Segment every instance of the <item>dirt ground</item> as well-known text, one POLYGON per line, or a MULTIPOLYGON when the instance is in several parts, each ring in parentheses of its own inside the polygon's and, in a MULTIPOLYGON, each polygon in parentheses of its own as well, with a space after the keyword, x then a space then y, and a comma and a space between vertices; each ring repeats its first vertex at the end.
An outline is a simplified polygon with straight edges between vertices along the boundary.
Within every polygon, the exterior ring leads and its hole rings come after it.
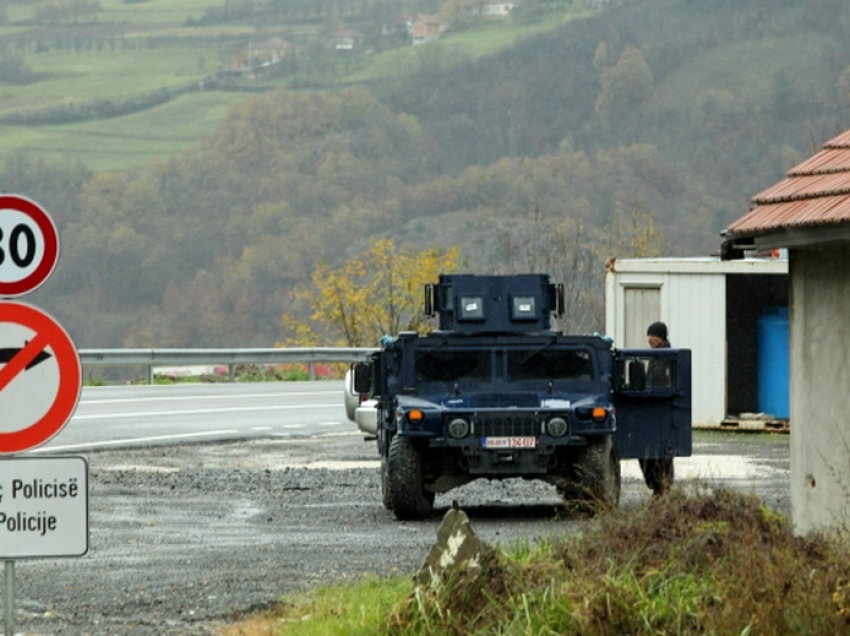
MULTIPOLYGON (((16 561, 16 632, 40 634, 109 635, 215 634, 220 627, 250 610, 272 606, 281 594, 329 582, 354 579, 366 573, 412 575, 434 541, 441 516, 456 499, 483 538, 506 545, 516 540, 572 531, 580 522, 564 512, 552 486, 530 481, 477 482, 438 497, 434 518, 420 522, 398 522, 381 504, 376 446, 353 433, 299 438, 278 438, 226 444, 209 444, 88 453, 90 547, 86 556, 69 559, 16 561)), ((681 484, 712 483, 759 494, 769 505, 787 514, 789 507, 788 435, 698 432, 695 436, 694 457, 676 461, 677 481, 681 484)), ((622 506, 630 506, 651 495, 641 480, 636 462, 623 462, 622 506)))

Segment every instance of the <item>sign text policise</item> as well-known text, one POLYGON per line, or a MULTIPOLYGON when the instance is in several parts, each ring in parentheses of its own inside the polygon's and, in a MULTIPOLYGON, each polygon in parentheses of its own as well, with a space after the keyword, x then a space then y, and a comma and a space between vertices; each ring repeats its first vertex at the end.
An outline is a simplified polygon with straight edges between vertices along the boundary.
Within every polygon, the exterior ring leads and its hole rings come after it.
MULTIPOLYGON (((15 500, 20 499, 32 500, 37 499, 57 499, 76 498, 81 492, 76 477, 70 477, 66 483, 55 479, 49 483, 37 478, 27 482, 20 479, 13 479, 11 483, 11 498, 15 500)), ((59 525, 56 516, 42 510, 35 513, 18 510, 14 515, 9 516, 4 512, 0 512, 0 531, 4 530, 9 533, 24 532, 32 532, 42 535, 58 530, 59 525)), ((2 488, 0 485, 0 503, 3 499, 2 488)))

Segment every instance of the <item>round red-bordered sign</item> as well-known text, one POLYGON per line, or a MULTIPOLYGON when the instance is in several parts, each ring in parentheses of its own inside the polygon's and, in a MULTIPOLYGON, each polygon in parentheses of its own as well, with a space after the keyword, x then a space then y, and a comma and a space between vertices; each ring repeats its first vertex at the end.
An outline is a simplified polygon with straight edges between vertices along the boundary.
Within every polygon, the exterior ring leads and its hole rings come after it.
POLYGON ((0 403, 2 407, 0 424, 5 427, 0 433, 0 454, 21 452, 43 444, 56 435, 70 419, 78 403, 81 392, 81 364, 77 350, 67 333, 54 319, 40 310, 25 304, 0 301, 0 403))
POLYGON ((54 269, 58 259, 59 249, 59 239, 56 227, 49 215, 36 203, 20 195, 0 195, 0 297, 13 297, 22 295, 32 291, 41 285, 50 275, 54 269))

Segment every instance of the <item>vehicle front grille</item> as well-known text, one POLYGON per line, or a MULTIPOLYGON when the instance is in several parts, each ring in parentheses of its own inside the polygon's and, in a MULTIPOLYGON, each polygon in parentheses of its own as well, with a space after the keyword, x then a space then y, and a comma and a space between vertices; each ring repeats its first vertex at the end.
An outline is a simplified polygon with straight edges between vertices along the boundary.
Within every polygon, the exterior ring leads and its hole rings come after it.
POLYGON ((506 412, 498 413, 474 414, 473 419, 473 433, 480 437, 512 437, 529 436, 540 437, 542 429, 542 420, 536 413, 506 412))

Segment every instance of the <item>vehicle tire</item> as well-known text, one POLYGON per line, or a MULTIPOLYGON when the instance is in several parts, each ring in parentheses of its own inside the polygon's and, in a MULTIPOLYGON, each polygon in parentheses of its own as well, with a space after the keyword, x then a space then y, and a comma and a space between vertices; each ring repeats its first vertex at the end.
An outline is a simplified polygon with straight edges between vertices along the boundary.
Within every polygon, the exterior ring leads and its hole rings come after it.
POLYGON ((674 482, 674 464, 672 458, 665 458, 661 459, 643 459, 638 461, 643 474, 646 485, 653 490, 654 495, 659 496, 667 492, 674 482))
POLYGON ((612 436, 606 436, 589 441, 588 446, 581 450, 577 458, 576 469, 578 481, 578 493, 594 511, 598 511, 615 507, 619 505, 621 485, 621 476, 620 463, 615 444, 612 436))
POLYGON ((410 520, 423 519, 429 516, 433 511, 434 493, 426 491, 423 486, 422 469, 422 459, 419 451, 411 439, 395 435, 390 444, 387 465, 387 491, 389 502, 389 507, 399 520, 410 520))

